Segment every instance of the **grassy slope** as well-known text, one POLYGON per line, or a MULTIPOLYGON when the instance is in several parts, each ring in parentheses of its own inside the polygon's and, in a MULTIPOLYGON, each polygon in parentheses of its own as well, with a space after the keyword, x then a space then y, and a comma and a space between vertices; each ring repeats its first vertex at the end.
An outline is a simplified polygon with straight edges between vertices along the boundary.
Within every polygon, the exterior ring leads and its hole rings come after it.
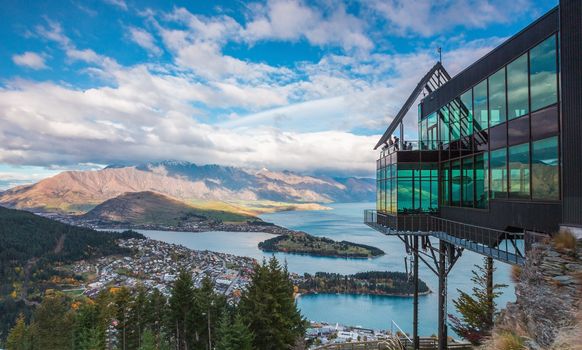
POLYGON ((137 225, 153 224, 168 225, 178 225, 184 222, 193 221, 216 220, 227 222, 243 222, 256 220, 256 218, 246 213, 235 208, 214 206, 205 206, 186 203, 158 193, 150 192, 138 192, 134 193, 127 193, 112 199, 106 201, 99 205, 83 216, 85 219, 100 219, 105 221, 131 223, 137 225))

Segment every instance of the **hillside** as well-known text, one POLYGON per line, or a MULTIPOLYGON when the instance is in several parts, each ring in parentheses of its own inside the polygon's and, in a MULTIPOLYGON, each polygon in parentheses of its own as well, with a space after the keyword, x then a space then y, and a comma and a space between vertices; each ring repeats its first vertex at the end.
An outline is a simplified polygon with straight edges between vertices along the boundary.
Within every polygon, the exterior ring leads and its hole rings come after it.
POLYGON ((32 213, 0 207, 0 339, 2 339, 19 312, 29 313, 29 307, 37 303, 45 290, 55 288, 55 280, 68 278, 73 282, 72 276, 66 276, 56 267, 78 260, 99 257, 116 254, 125 254, 129 251, 118 246, 115 241, 120 238, 142 238, 142 235, 132 232, 119 233, 105 232, 99 232, 85 228, 80 228, 37 216, 32 213))
POLYGON ((182 201, 191 203, 208 202, 221 202, 228 206, 235 203, 244 210, 244 203, 254 202, 257 208, 265 207, 265 212, 277 207, 286 208, 291 204, 291 208, 302 209, 297 204, 366 201, 374 200, 375 187, 372 179, 348 178, 335 179, 326 177, 306 176, 286 171, 276 172, 263 169, 258 171, 214 165, 199 166, 189 162, 165 162, 128 166, 114 166, 95 171, 67 171, 32 185, 15 187, 0 194, 0 204, 8 207, 38 211, 85 213, 101 203, 129 192, 141 192, 150 191, 160 193, 182 201))
POLYGON ((244 222, 257 220, 255 217, 243 214, 237 214, 234 208, 228 211, 213 210, 197 208, 180 201, 161 194, 149 191, 141 192, 126 193, 103 202, 87 213, 81 216, 82 219, 88 221, 98 221, 102 223, 108 223, 138 225, 152 225, 181 226, 190 223, 196 223, 211 220, 227 222, 244 222))

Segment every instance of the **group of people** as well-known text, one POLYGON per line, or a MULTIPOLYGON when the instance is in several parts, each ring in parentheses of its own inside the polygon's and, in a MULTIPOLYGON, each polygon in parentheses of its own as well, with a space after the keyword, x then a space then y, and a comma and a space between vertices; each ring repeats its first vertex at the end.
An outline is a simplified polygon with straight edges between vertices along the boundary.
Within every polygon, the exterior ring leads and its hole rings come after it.
MULTIPOLYGON (((384 142, 384 145, 382 149, 383 151, 389 149, 393 147, 395 150, 399 150, 400 146, 400 140, 397 136, 393 136, 393 138, 388 138, 388 140, 384 142)), ((404 141, 402 145, 402 150, 412 150, 413 146, 411 142, 404 141)))

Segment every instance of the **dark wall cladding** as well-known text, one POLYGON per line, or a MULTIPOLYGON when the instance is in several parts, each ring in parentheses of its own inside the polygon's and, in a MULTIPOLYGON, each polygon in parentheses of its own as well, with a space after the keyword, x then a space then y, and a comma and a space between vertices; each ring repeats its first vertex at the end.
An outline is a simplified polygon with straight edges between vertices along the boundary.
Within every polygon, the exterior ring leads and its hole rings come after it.
MULTIPOLYGON (((559 16, 558 9, 556 8, 546 14, 521 32, 504 43, 475 63, 454 77, 444 85, 440 89, 429 95, 423 101, 424 105, 422 111, 423 117, 433 112, 450 101, 515 59, 528 50, 557 31, 559 27, 559 16)), ((568 0, 572 2, 580 2, 580 0, 568 0)))
POLYGON ((541 232, 546 232, 550 233, 557 232, 561 219, 561 207, 560 203, 543 203, 503 200, 490 200, 490 210, 480 210, 458 207, 440 207, 441 217, 446 219, 495 229, 504 230, 511 228, 523 229, 541 232))
POLYGON ((582 134, 582 10, 582 0, 561 0, 560 4, 561 42, 561 107, 562 129, 561 139, 562 145, 562 160, 563 164, 562 175, 563 209, 563 224, 582 225, 582 148, 580 139, 582 134))

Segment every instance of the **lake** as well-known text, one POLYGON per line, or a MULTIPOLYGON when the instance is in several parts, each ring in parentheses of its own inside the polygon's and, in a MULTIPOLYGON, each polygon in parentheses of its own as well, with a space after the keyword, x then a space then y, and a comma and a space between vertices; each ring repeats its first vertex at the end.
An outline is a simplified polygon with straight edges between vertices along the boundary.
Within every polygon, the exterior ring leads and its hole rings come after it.
MULTIPOLYGON (((314 273, 320 271, 348 274, 373 270, 388 271, 405 271, 404 260, 406 254, 403 243, 396 237, 389 237, 369 228, 363 224, 363 209, 374 208, 375 203, 339 203, 329 205, 333 210, 283 212, 261 215, 263 220, 292 229, 304 231, 317 236, 323 236, 336 240, 345 240, 375 246, 385 251, 386 255, 370 259, 354 259, 319 257, 281 253, 274 254, 281 262, 286 261, 290 271, 298 273, 314 273)), ((390 329, 392 319, 405 331, 410 332, 412 323, 412 298, 377 296, 320 294, 301 296, 298 300, 298 304, 304 316, 309 320, 358 326, 376 329, 390 329)), ((171 243, 180 244, 193 249, 214 251, 252 257, 257 259, 268 258, 274 255, 258 250, 257 243, 274 236, 263 233, 237 232, 215 232, 193 233, 157 231, 140 231, 149 237, 171 243)), ((438 277, 421 262, 419 270, 420 276, 435 293, 418 298, 420 311, 419 334, 426 336, 437 333, 437 297, 438 277)), ((448 276, 448 312, 455 314, 452 300, 458 296, 457 288, 470 293, 473 286, 470 277, 475 264, 482 264, 484 258, 477 254, 465 251, 448 276)), ((502 296, 498 299, 498 305, 503 306, 509 301, 514 301, 515 297, 510 279, 510 266, 502 263, 496 263, 495 283, 509 284, 502 296)))

